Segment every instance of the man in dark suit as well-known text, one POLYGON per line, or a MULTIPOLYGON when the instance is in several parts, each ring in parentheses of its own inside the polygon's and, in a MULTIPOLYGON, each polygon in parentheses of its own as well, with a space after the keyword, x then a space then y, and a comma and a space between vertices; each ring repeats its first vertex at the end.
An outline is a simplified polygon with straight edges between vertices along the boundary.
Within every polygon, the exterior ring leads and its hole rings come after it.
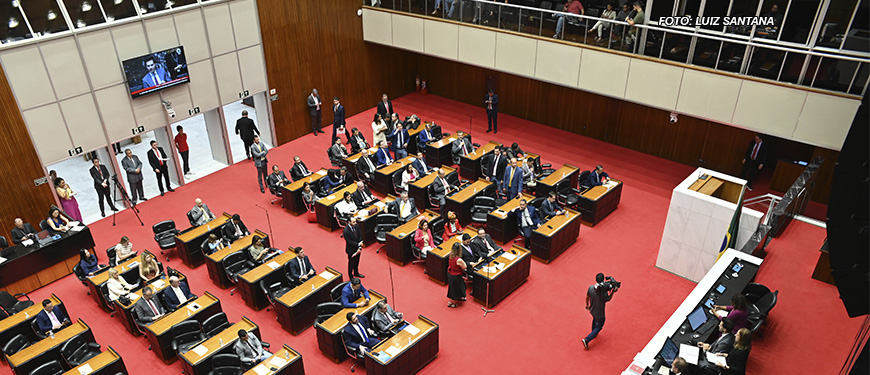
POLYGON ((602 165, 597 165, 595 169, 591 171, 583 185, 589 187, 598 186, 603 184, 602 179, 604 178, 609 179, 609 175, 604 170, 602 165))
POLYGON ((335 137, 333 140, 333 145, 327 150, 331 160, 340 160, 348 157, 347 149, 342 143, 340 137, 335 137))
POLYGON ((35 318, 38 327, 41 332, 48 334, 49 331, 57 332, 71 324, 70 320, 67 318, 59 307, 53 305, 49 298, 42 301, 43 310, 38 313, 35 318))
POLYGON ((36 235, 36 231, 34 229, 31 224, 22 222, 24 221, 20 218, 16 218, 14 221, 14 226, 11 230, 12 242, 17 245, 28 239, 34 239, 36 235))
POLYGON ((429 167, 426 163, 426 160, 423 152, 418 152, 415 159, 413 160, 412 165, 421 175, 426 175, 432 172, 433 168, 429 167))
POLYGON ((372 194, 369 188, 361 181, 357 181, 357 190, 352 194, 352 198, 356 206, 360 209, 362 209, 371 205, 378 201, 378 198, 372 194))
POLYGON ((501 249, 494 241, 491 236, 485 233, 485 229, 482 227, 477 230, 477 236, 472 239, 471 246, 475 257, 479 259, 485 258, 490 255, 501 249))
POLYGON ((485 97, 484 103, 486 110, 488 122, 488 128, 487 132, 494 131, 494 134, 497 134, 497 125, 498 107, 499 97, 490 89, 485 97))
POLYGON ((377 113, 381 115, 384 120, 389 119, 394 112, 393 107, 391 102, 388 98, 387 94, 382 94, 382 100, 378 103, 377 108, 377 113))
POLYGON ((100 210, 103 217, 105 217, 104 202, 104 199, 112 211, 117 211, 117 208, 113 204, 110 193, 111 191, 110 175, 108 169, 103 165, 101 165, 99 159, 95 157, 92 161, 93 166, 89 171, 94 183, 94 187, 97 193, 100 210))
POLYGON ((460 157, 465 156, 471 154, 475 150, 468 135, 461 131, 457 131, 456 135, 457 139, 452 142, 451 148, 453 159, 454 164, 460 164, 460 157))
POLYGON ((392 164, 393 160, 389 153, 386 142, 382 141, 379 145, 378 144, 379 148, 375 154, 375 159, 378 166, 380 166, 392 164))
POLYGON ((530 248, 531 236, 534 229, 538 228, 541 224, 534 207, 528 205, 526 199, 521 199, 520 202, 519 207, 513 209, 511 212, 515 215, 519 231, 523 236, 525 240, 524 244, 527 249, 530 248))
POLYGON ((337 176, 334 177, 328 174, 323 180, 324 187, 328 192, 332 192, 336 187, 340 187, 345 185, 351 182, 351 176, 347 172, 347 166, 342 166, 337 176))
POLYGON ((362 278, 366 277, 359 272, 359 267, 360 257, 363 246, 363 235, 358 225, 356 216, 354 215, 349 220, 343 231, 343 236, 346 242, 346 246, 345 251, 348 257, 348 277, 356 277, 362 278))
POLYGON ((159 147, 156 140, 150 141, 151 148, 148 152, 148 159, 150 165, 155 172, 157 179, 160 195, 164 196, 164 191, 163 183, 165 180, 166 188, 169 192, 174 192, 170 184, 168 172, 168 157, 163 148, 159 147))
POLYGON ((446 175, 443 169, 438 168, 438 175, 430 186, 430 196, 431 200, 439 202, 439 206, 443 208, 446 203, 446 196, 455 191, 459 188, 452 185, 446 180, 446 175))
POLYGON ((366 288, 361 284, 361 280, 356 277, 352 277, 346 285, 342 289, 340 300, 340 302, 344 308, 358 308, 367 306, 370 302, 370 295, 366 288), (354 302, 361 298, 365 298, 363 302, 358 303, 354 302))
POLYGON ((311 93, 307 99, 307 105, 308 105, 312 123, 312 131, 316 137, 318 133, 325 133, 321 130, 322 124, 322 116, 321 105, 322 103, 319 95, 317 89, 312 89, 311 93))
POLYGON ((134 309, 137 314, 138 320, 137 324, 146 326, 150 325, 155 321, 162 317, 166 313, 165 309, 157 298, 154 298, 153 289, 149 286, 142 289, 142 298, 139 299, 134 306, 134 309))
POLYGON ((767 145, 761 138, 760 134, 757 134, 752 142, 750 142, 746 150, 742 163, 743 165, 740 176, 743 179, 747 180, 747 187, 751 192, 752 188, 751 186, 758 173, 763 167, 767 156, 767 145))
POLYGON ((357 172, 359 178, 361 179, 370 180, 374 172, 377 168, 377 164, 368 153, 368 149, 362 149, 360 157, 356 164, 357 172))
POLYGON ((241 220, 239 214, 234 214, 231 219, 223 226, 222 231, 223 238, 227 239, 231 243, 236 241, 240 238, 249 235, 250 233, 247 228, 241 220))
POLYGON ((350 141, 351 147, 351 153, 354 154, 358 153, 364 149, 370 148, 369 145, 363 134, 360 132, 358 128, 354 127, 351 131, 351 137, 350 141))
POLYGON ((301 160, 300 156, 294 156, 293 161, 294 159, 294 165, 291 167, 290 172, 291 176, 294 181, 297 181, 303 178, 311 175, 312 173, 307 167, 301 160))
POLYGON ((510 160, 510 166, 506 167, 503 177, 502 184, 502 192, 509 200, 520 195, 522 191, 523 181, 523 172, 517 165, 517 160, 514 158, 510 160))
POLYGON ((416 206, 413 198, 408 198, 408 191, 402 191, 399 199, 392 202, 392 208, 390 211, 397 216, 402 223, 406 222, 411 219, 417 216, 419 212, 416 206))
POLYGON ((285 173, 279 169, 278 165, 273 165, 272 169, 272 173, 268 176, 267 181, 269 188, 275 192, 278 196, 282 196, 282 187, 291 183, 286 177, 285 173))
MULTIPOLYGON (((331 140, 335 140, 339 128, 344 129, 346 125, 345 114, 345 108, 341 105, 338 97, 334 97, 334 104, 333 108, 334 112, 334 116, 332 134, 331 140)), ((350 138, 350 135, 345 132, 348 139, 350 138)))
POLYGON ((134 155, 130 149, 125 149, 125 157, 122 159, 121 164, 126 173, 128 183, 130 187, 130 198, 133 206, 135 206, 138 200, 144 201, 148 200, 144 196, 142 170, 141 172, 142 164, 138 156, 134 155))
POLYGON ((409 134, 404 128, 404 124, 398 123, 393 133, 391 133, 388 137, 392 143, 391 144, 391 149, 394 153, 395 159, 398 160, 408 156, 406 149, 410 138, 409 134))
POLYGON ((286 265, 288 268, 288 275, 291 280, 296 283, 303 283, 316 274, 316 270, 311 263, 308 256, 304 252, 303 248, 299 248, 296 252, 296 258, 287 262, 286 265))
POLYGON ((388 133, 392 133, 396 128, 398 124, 402 123, 397 113, 393 113, 387 122, 388 132, 388 133))
POLYGON ((252 119, 248 118, 248 112, 243 109, 241 118, 237 119, 235 130, 235 134, 239 135, 243 142, 246 154, 248 159, 251 159, 250 147, 253 143, 254 135, 260 135, 260 132, 252 119))
POLYGON ((417 137, 418 145, 418 150, 425 150, 427 144, 431 142, 436 141, 435 136, 432 130, 432 122, 427 122, 424 129, 418 133, 418 139, 417 137))
POLYGON ((546 221, 553 217, 557 215, 564 214, 565 210, 560 207, 556 201, 556 194, 554 191, 550 191, 546 200, 541 204, 540 209, 543 217, 543 221, 546 221))
POLYGON ((375 333, 370 327, 368 319, 364 316, 349 311, 346 316, 348 323, 344 328, 342 334, 345 344, 350 351, 359 353, 360 356, 381 342, 375 338, 375 333))
POLYGON ((177 276, 171 276, 169 279, 169 286, 163 292, 163 298, 169 310, 173 311, 191 299, 196 298, 196 295, 191 292, 186 282, 181 282, 177 276))
POLYGON ((269 174, 268 169, 268 162, 267 155, 269 151, 265 144, 260 141, 259 135, 255 135, 253 141, 254 142, 250 147, 250 152, 253 159, 257 174, 258 181, 261 193, 265 193, 264 182, 269 174))
POLYGON ((500 186, 508 163, 507 159, 502 152, 501 147, 494 147, 490 162, 484 167, 483 174, 486 178, 486 180, 495 183, 496 187, 500 186))
MULTIPOLYGON (((735 341, 735 337, 732 331, 734 327, 733 319, 725 317, 720 322, 718 328, 720 336, 711 344, 700 342, 697 345, 705 352, 708 352, 713 354, 726 353, 730 353, 735 341)), ((718 367, 714 364, 706 360, 706 353, 702 353, 699 357, 697 366, 702 369, 703 373, 717 373, 718 367)))
POLYGON ((471 245, 472 241, 472 237, 467 233, 462 233, 462 241, 460 245, 462 249, 460 258, 464 260, 469 268, 466 272, 471 275, 474 273, 470 269, 479 259, 475 254, 474 250, 471 245))

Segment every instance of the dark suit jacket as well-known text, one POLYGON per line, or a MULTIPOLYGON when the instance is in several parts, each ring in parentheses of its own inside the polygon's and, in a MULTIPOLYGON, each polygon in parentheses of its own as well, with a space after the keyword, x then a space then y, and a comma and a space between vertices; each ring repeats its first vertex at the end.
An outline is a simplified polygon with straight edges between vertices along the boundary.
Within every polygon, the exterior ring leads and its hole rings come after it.
MULTIPOLYGON (((389 212, 396 215, 400 220, 404 218, 400 214, 400 205, 401 199, 397 199, 390 203, 389 212)), ((408 203, 411 207, 411 211, 410 218, 415 216, 420 213, 417 208, 415 203, 414 198, 408 197, 408 203)))
POLYGON ((244 141, 248 142, 253 141, 254 135, 259 135, 260 133, 253 120, 249 118, 245 117, 240 117, 237 121, 235 129, 235 133, 241 137, 244 141))
POLYGON ((397 149, 405 149, 404 145, 410 143, 410 137, 408 131, 403 129, 401 132, 402 144, 398 144, 399 138, 399 132, 395 131, 388 135, 388 140, 389 139, 391 143, 389 148, 393 151, 397 149))
POLYGON ((307 104, 309 108, 309 111, 310 115, 317 115, 317 113, 321 111, 323 105, 322 100, 321 100, 319 95, 311 95, 311 93, 307 99, 307 104), (319 102, 321 110, 317 108, 317 104, 315 104, 319 102), (314 99, 314 98, 316 98, 316 103, 314 99))
POLYGON ((507 191, 507 196, 510 198, 515 197, 522 191, 523 181, 523 172, 521 168, 517 167, 513 174, 513 178, 511 181, 511 167, 509 166, 505 168, 505 169, 502 181, 502 189, 507 191))
POLYGON ((485 233, 484 238, 477 236, 471 240, 471 247, 473 251, 474 256, 478 258, 485 258, 488 254, 489 250, 486 245, 487 241, 492 249, 497 250, 501 248, 492 239, 490 235, 486 234, 485 233))
POLYGON ((140 160, 137 155, 132 155, 132 160, 125 156, 121 161, 122 167, 127 173, 127 179, 128 183, 137 183, 142 181, 142 164, 140 160), (136 173, 136 169, 140 169, 139 173, 136 173))
POLYGON ((352 195, 352 199, 353 201, 359 209, 363 209, 365 206, 364 204, 366 201, 362 193, 364 190, 371 198, 378 199, 375 195, 371 193, 370 189, 365 184, 362 190, 358 189, 352 195))
MULTIPOLYGON (((529 215, 535 227, 541 224, 534 207, 530 205, 527 205, 527 209, 529 210, 529 215)), ((522 218, 520 217, 521 213, 519 207, 518 207, 511 211, 516 217, 518 227, 522 227, 522 218)))
MULTIPOLYGON (((41 309, 39 313, 35 317, 40 332, 47 332, 53 329, 51 321, 44 309, 41 309)), ((63 313, 59 306, 54 306, 52 310, 56 318, 62 323, 66 319, 68 319, 63 313)))
MULTIPOLYGON (((440 178, 436 177, 432 184, 430 185, 432 189, 431 194, 432 199, 436 200, 440 200, 442 198, 446 195, 446 189, 440 178)), ((452 188, 456 187, 450 184, 445 175, 444 181, 448 183, 452 188)))
MULTIPOLYGON (((359 347, 366 344, 364 338, 359 335, 353 326, 349 321, 343 330, 343 336, 345 344, 351 352, 359 352, 359 347)), ((366 330, 370 329, 370 325, 368 319, 364 316, 360 315, 358 318, 359 324, 366 330)), ((369 335, 369 339, 374 339, 367 331, 365 335, 369 335)))
POLYGON ((425 160, 417 159, 416 159, 412 162, 412 166, 422 175, 428 173, 431 168, 427 166, 425 160))
POLYGON ((544 221, 548 220, 557 214, 557 211, 561 210, 557 202, 551 202, 547 199, 545 199, 540 206, 540 210, 544 221))
POLYGON ((708 351, 712 353, 729 353, 733 347, 735 340, 735 336, 731 332, 727 332, 718 339, 713 343, 708 351))
POLYGON ((389 161, 393 161, 393 160, 386 148, 382 148, 384 149, 378 149, 378 150, 375 154, 375 159, 377 166, 384 165, 389 161))
POLYGON ((323 178, 324 185, 327 190, 335 188, 337 186, 341 186, 348 183, 352 181, 350 174, 346 174, 343 176, 339 173, 333 178, 330 174, 323 178))
POLYGON ((728 357, 726 358, 726 362, 730 369, 723 369, 720 373, 727 375, 745 375, 746 371, 746 365, 748 360, 748 356, 750 351, 749 349, 739 349, 733 348, 729 353, 728 357))
MULTIPOLYGON (((767 153, 767 142, 762 141, 759 147, 760 147, 755 159, 758 164, 764 164, 766 159, 767 153)), ((755 145, 755 141, 753 139, 749 144, 745 153, 744 158, 748 162, 753 159, 751 157, 753 149, 755 145)))
MULTIPOLYGON (((228 220, 226 224, 222 227, 222 233, 223 237, 229 239, 232 243, 240 238, 235 235, 235 228, 232 220, 228 220)), ((249 232, 241 219, 239 222, 239 227, 242 232, 243 236, 249 232)))
POLYGON ((499 155, 497 161, 494 154, 491 154, 490 161, 486 168, 483 172, 484 175, 491 178, 495 177, 499 179, 503 178, 505 174, 505 170, 508 164, 506 156, 503 154, 499 155))
POLYGON ((354 229, 352 225, 348 224, 343 231, 343 236, 346 242, 346 247, 345 251, 349 258, 358 250, 363 239, 363 235, 358 225, 354 229))
POLYGON ((461 254, 461 258, 466 263, 468 267, 467 271, 466 271, 469 275, 473 273, 471 269, 472 265, 479 259, 474 253, 473 240, 471 245, 470 243, 468 248, 459 244, 462 249, 461 254))
MULTIPOLYGON (((143 87, 146 88, 157 86, 158 84, 152 74, 152 73, 148 72, 142 78, 143 87)), ((160 79, 165 83, 171 80, 170 76, 164 68, 160 65, 158 65, 155 70, 155 72, 160 79)))
MULTIPOLYGON (((144 298, 139 298, 135 304, 134 309, 136 312, 139 319, 138 323, 142 325, 149 325, 154 322, 151 320, 156 316, 146 302, 144 298)), ((156 295, 152 295, 152 299, 159 313, 164 314, 167 312, 159 300, 156 295)))
MULTIPOLYGON (((158 155, 155 154, 154 149, 149 149, 148 153, 148 159, 152 170, 161 168, 160 163, 159 165, 158 155)), ((160 154, 160 159, 167 159, 166 154, 162 146, 157 148, 160 154)), ((168 161, 163 162, 163 166, 168 168, 167 165, 168 161)))
POLYGON ((19 244, 23 241, 23 237, 28 234, 35 234, 36 232, 30 223, 23 223, 23 229, 19 229, 18 227, 13 227, 11 230, 12 242, 15 244, 19 244))
MULTIPOLYGON (((173 291, 172 292, 171 286, 168 286, 162 291, 163 295, 163 299, 166 303, 167 307, 171 310, 175 310, 180 304, 179 300, 173 291)), ((196 297, 190 290, 186 282, 181 280, 179 287, 184 295, 188 300, 196 297)))
MULTIPOLYGON (((295 281, 298 281, 303 274, 301 269, 299 263, 298 257, 288 261, 287 264, 289 268, 290 277, 295 281)), ((303 256, 303 262, 307 268, 306 269, 306 273, 314 269, 310 261, 308 256, 303 256)))
POLYGON ((389 119, 394 112, 392 104, 390 100, 387 101, 386 104, 381 100, 378 104, 377 107, 377 113, 381 114, 383 119, 385 120, 385 123, 389 119))
POLYGON ((337 107, 333 105, 334 113, 334 119, 333 124, 336 125, 346 125, 345 116, 345 110, 344 108, 340 103, 337 107))
POLYGON ((351 153, 355 154, 362 151, 361 150, 369 147, 369 145, 363 134, 361 132, 357 135, 352 135, 350 140, 351 146, 351 153))
POLYGON ((93 166, 89 169, 90 174, 94 182, 94 188, 100 190, 98 189, 103 189, 102 184, 104 180, 107 184, 107 188, 109 188, 111 184, 109 171, 106 166, 101 164, 99 167, 99 171, 97 171, 97 168, 93 166), (102 176, 99 174, 102 173, 102 176))
POLYGON ((425 145, 431 142, 436 140, 434 135, 431 130, 428 130, 424 129, 418 133, 418 139, 417 137, 418 144, 421 149, 421 151, 425 150, 425 145))
POLYGON ((366 157, 361 156, 358 160, 356 165, 357 167, 357 171, 361 173, 367 173, 370 175, 374 174, 375 169, 371 168, 368 163, 365 162, 364 159, 368 159, 371 163, 376 169, 378 164, 376 160, 372 160, 372 156, 364 156, 366 157))
MULTIPOLYGON (((497 94, 493 94, 492 99, 492 111, 497 112, 498 112, 498 106, 499 98, 497 94)), ((486 101, 490 99, 489 95, 487 94, 486 93, 484 100, 484 108, 487 108, 489 111, 486 101)))
POLYGON ((599 175, 596 170, 592 170, 589 174, 586 181, 582 185, 590 187, 602 185, 601 178, 602 176, 608 178, 609 178, 609 174, 603 172, 599 175))
POLYGON ((302 166, 304 166, 306 170, 310 173, 314 173, 305 165, 305 163, 300 161, 300 163, 299 164, 295 164, 291 167, 290 172, 291 176, 294 181, 300 180, 300 179, 304 178, 303 173, 302 166))
POLYGON ((342 289, 341 299, 340 300, 343 306, 347 308, 356 308, 355 301, 362 297, 369 299, 370 295, 366 288, 362 285, 358 288, 356 292, 353 289, 351 284, 347 283, 342 289))
POLYGON ((278 175, 271 173, 267 176, 267 182, 269 187, 273 189, 279 193, 281 193, 280 187, 284 185, 284 180, 287 180, 286 176, 284 172, 279 170, 278 175))

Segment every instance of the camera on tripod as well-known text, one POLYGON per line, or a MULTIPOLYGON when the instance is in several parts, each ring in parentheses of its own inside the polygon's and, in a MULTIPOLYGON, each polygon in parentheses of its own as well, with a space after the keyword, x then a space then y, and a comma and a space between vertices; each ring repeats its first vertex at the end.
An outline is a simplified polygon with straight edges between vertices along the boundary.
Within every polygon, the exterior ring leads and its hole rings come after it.
POLYGON ((600 293, 604 293, 608 292, 612 290, 615 292, 621 287, 621 283, 610 276, 606 276, 604 281, 599 283, 595 285, 595 290, 600 293))

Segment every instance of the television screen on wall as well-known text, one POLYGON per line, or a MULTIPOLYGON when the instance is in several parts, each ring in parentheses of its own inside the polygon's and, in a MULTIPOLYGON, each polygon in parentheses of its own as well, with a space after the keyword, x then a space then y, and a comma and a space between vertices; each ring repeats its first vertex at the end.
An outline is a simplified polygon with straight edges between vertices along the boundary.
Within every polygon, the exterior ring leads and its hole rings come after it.
POLYGON ((159 91, 170 87, 190 82, 189 75, 183 47, 180 46, 122 61, 129 90, 133 98, 159 91))

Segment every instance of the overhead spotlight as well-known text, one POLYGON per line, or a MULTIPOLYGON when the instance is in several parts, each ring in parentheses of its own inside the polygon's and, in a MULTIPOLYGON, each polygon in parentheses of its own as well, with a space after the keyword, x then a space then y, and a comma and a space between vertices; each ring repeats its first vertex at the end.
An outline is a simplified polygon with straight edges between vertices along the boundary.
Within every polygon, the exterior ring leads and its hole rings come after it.
POLYGON ((76 21, 76 26, 79 28, 83 28, 88 25, 82 20, 80 19, 76 21))
POLYGON ((12 29, 13 28, 17 27, 19 25, 19 21, 14 17, 10 17, 8 21, 8 28, 12 29))
POLYGON ((46 16, 49 21, 55 20, 57 17, 56 13, 52 10, 49 10, 46 16))
POLYGON ((86 1, 84 1, 81 6, 82 13, 83 12, 87 12, 91 10, 92 8, 90 2, 86 1))
POLYGON ((124 0, 114 0, 114 5, 120 5, 123 1, 124 0))
POLYGON ((145 8, 141 7, 140 6, 140 10, 141 14, 146 14, 147 12, 147 10, 145 8))
POLYGON ((111 22, 115 20, 114 16, 108 15, 106 17, 107 22, 111 22))
POLYGON ((175 3, 173 1, 169 0, 167 0, 165 5, 165 9, 170 9, 175 3))
POLYGON ((16 8, 19 7, 19 1, 17 0, 12 0, 11 5, 16 8))

